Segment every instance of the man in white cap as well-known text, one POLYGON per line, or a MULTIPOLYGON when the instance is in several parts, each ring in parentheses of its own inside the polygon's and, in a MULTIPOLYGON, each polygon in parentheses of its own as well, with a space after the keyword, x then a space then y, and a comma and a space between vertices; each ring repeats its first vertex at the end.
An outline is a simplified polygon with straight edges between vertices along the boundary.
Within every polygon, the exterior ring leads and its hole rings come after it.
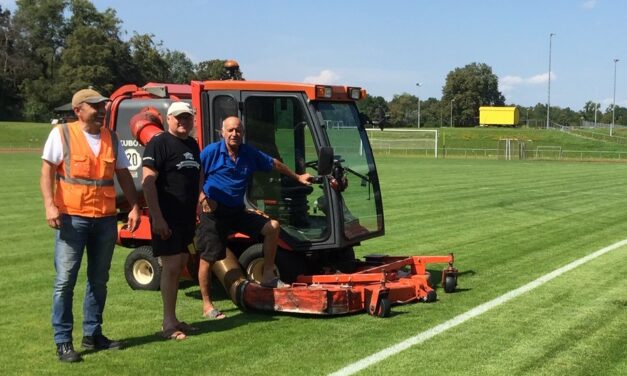
POLYGON ((59 360, 65 362, 77 362, 83 359, 74 349, 72 340, 73 320, 72 306, 74 288, 84 252, 87 251, 87 282, 83 307, 83 333, 82 348, 90 350, 114 349, 122 347, 122 342, 111 340, 102 334, 103 313, 106 299, 110 267, 117 234, 117 215, 115 186, 112 178, 116 177, 131 208, 127 218, 130 231, 136 230, 140 216, 135 187, 128 169, 129 163, 115 133, 102 126, 107 98, 92 89, 83 89, 75 93, 72 99, 72 108, 78 120, 67 124, 60 124, 51 131, 43 150, 40 184, 48 225, 56 231, 54 259, 56 274, 53 296, 52 313, 52 323, 59 360))
POLYGON ((167 130, 153 137, 146 146, 143 158, 143 176, 142 187, 150 211, 152 235, 152 246, 154 255, 161 258, 162 268, 160 284, 163 306, 162 336, 167 339, 184 340, 194 328, 178 319, 176 315, 176 305, 179 279, 182 271, 187 263, 189 255, 188 250, 193 241, 196 222, 196 211, 201 179, 200 150, 196 140, 189 136, 193 127, 194 111, 187 102, 173 102, 167 112, 167 130))

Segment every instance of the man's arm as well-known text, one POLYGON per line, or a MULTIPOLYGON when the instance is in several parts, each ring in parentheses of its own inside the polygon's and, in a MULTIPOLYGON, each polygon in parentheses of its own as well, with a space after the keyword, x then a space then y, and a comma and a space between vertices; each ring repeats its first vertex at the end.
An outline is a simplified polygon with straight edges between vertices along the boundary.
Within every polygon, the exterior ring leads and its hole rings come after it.
POLYGON ((294 172, 286 165, 280 161, 275 158, 273 160, 274 165, 273 168, 280 173, 289 177, 295 180, 304 185, 311 185, 311 180, 314 178, 310 174, 306 173, 299 175, 294 172))
POLYGON ((42 194, 46 217, 47 224, 52 228, 58 229, 60 226, 60 214, 58 209, 54 202, 54 188, 56 173, 56 166, 49 161, 43 160, 40 179, 40 189, 42 194))
POLYGON ((152 219, 152 231, 160 235, 163 240, 168 239, 171 235, 171 231, 167 223, 164 218, 159 205, 156 186, 156 181, 158 174, 158 172, 148 167, 144 166, 142 170, 143 176, 142 185, 143 193, 149 208, 152 219))
POLYGON ((131 232, 135 230, 139 225, 140 221, 140 210, 139 206, 137 202, 137 194, 132 177, 127 167, 122 169, 116 169, 115 171, 117 179, 124 194, 128 202, 131 207, 131 210, 128 215, 128 228, 131 232))
POLYGON ((199 193, 197 209, 197 216, 198 214, 199 216, 203 209, 202 205, 205 200, 206 197, 203 189, 205 178, 203 169, 201 167, 199 177, 199 193))

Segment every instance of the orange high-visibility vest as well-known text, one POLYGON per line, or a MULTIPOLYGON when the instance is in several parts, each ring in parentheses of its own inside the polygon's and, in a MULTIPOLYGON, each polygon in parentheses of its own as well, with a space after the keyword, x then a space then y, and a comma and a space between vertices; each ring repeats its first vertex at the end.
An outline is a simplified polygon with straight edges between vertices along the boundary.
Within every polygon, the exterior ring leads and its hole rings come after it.
POLYGON ((59 164, 56 173, 56 180, 55 203, 61 213, 90 217, 101 217, 116 215, 116 193, 113 179, 117 156, 117 136, 106 128, 101 128, 101 145, 99 155, 94 155, 78 122, 67 124, 62 124, 58 126, 61 136, 63 147, 63 162, 59 164))

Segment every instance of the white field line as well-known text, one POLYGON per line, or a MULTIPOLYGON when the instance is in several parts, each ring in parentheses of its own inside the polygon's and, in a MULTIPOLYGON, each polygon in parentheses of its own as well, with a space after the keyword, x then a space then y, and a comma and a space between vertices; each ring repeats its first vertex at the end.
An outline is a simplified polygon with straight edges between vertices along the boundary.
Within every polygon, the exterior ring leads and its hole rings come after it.
POLYGON ((330 374, 330 376, 344 376, 354 374, 389 357, 397 354, 413 346, 424 342, 429 339, 470 319, 480 315, 491 309, 507 302, 512 299, 532 290, 557 277, 581 265, 606 253, 621 247, 627 244, 627 239, 620 241, 574 261, 539 278, 529 283, 474 308, 428 330, 422 332, 401 342, 373 354, 330 374))

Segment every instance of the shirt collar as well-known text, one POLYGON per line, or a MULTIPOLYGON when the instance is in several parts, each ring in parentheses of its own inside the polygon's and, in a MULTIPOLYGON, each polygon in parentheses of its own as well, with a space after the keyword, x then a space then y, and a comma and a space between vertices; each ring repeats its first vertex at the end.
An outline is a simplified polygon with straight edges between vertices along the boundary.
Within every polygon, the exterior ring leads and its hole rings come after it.
MULTIPOLYGON (((219 149, 220 153, 229 155, 228 154, 228 151, 226 146, 226 142, 225 140, 221 140, 219 149)), ((244 143, 243 143, 241 144, 240 144, 238 152, 238 157, 240 156, 245 148, 244 143)))

